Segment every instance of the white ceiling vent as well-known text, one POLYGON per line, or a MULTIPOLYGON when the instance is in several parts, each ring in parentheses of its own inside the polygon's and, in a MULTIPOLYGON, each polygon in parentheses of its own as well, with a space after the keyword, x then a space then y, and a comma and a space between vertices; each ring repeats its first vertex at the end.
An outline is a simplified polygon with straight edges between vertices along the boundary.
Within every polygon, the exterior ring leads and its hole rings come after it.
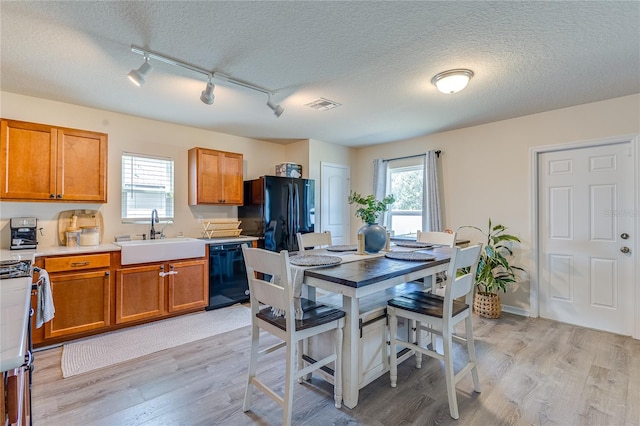
POLYGON ((324 98, 319 98, 307 104, 304 105, 309 107, 320 111, 324 111, 332 109, 341 106, 341 104, 324 98))

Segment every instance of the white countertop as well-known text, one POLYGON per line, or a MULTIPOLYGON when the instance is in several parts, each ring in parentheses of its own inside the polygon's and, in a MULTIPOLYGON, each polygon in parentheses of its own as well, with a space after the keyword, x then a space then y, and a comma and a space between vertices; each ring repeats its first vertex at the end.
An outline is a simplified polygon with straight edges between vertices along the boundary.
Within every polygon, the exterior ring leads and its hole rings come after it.
POLYGON ((255 241, 259 239, 259 238, 251 236, 244 236, 240 235, 242 236, 232 237, 206 238, 200 238, 204 241, 209 245, 214 244, 237 243, 251 241, 255 241))
MULTIPOLYGON (((31 289, 32 281, 31 277, 0 280, 0 371, 7 371, 21 366, 25 359, 31 297, 31 289)), ((0 250, 0 259, 4 260, 13 259, 26 259, 33 260, 34 254, 32 250, 27 253, 22 249, 19 254, 8 250, 0 250)))
MULTIPOLYGON (((62 255, 87 254, 92 253, 116 251, 121 251, 121 247, 112 243, 105 243, 94 246, 79 246, 75 247, 57 246, 49 246, 47 247, 39 246, 34 250, 0 250, 2 260, 13 259, 32 259, 35 254, 35 257, 62 255)), ((241 235, 236 237, 225 237, 205 239, 206 238, 199 238, 207 244, 221 244, 238 242, 255 241, 260 238, 249 236, 245 236, 241 235)))

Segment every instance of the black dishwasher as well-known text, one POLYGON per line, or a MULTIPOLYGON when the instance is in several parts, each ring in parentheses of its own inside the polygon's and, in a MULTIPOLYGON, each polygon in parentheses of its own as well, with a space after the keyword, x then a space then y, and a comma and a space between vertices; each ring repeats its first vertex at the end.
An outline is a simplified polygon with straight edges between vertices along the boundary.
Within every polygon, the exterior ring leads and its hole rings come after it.
POLYGON ((245 266, 242 251, 241 243, 231 243, 227 244, 210 244, 209 249, 209 306, 205 309, 210 310, 232 305, 237 303, 244 302, 249 300, 249 290, 245 266))

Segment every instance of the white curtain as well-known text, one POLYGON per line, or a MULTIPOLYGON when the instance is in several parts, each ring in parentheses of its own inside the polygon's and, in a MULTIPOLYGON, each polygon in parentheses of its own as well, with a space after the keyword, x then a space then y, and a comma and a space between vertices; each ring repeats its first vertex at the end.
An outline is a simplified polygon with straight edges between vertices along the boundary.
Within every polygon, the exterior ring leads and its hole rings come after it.
POLYGON ((422 231, 442 231, 441 214, 440 195, 438 179, 437 156, 435 150, 426 151, 423 176, 423 218, 422 231))
MULTIPOLYGON (((374 197, 378 200, 382 200, 386 195, 387 169, 388 165, 388 161, 381 159, 374 159, 373 164, 373 193, 374 197)), ((380 215, 378 223, 383 226, 386 226, 386 212, 380 215)))

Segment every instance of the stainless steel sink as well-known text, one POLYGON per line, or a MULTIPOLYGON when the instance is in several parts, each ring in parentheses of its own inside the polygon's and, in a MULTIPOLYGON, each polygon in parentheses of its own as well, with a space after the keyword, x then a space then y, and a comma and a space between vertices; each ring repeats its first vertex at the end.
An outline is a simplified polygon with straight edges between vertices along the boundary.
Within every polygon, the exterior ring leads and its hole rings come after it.
POLYGON ((173 238, 150 240, 140 240, 117 242, 115 244, 121 247, 121 264, 125 265, 142 263, 168 261, 181 259, 201 257, 205 256, 206 241, 193 238, 179 237, 181 238, 173 238))

